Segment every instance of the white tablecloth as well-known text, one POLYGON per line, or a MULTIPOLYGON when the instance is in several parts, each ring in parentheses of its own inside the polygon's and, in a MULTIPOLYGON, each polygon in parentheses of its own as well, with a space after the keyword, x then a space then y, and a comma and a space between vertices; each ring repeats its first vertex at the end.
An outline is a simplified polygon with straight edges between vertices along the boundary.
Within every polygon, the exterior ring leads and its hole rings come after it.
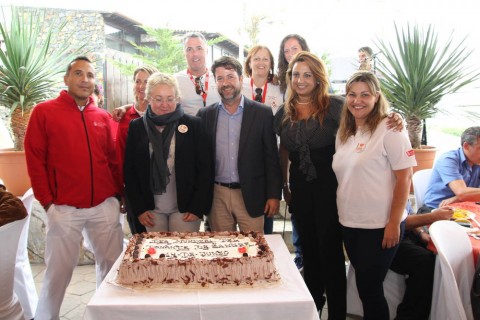
MULTIPOLYGON (((274 253, 276 266, 282 279, 280 283, 254 287, 244 287, 184 289, 174 288, 170 289, 160 288, 134 290, 117 286, 104 281, 87 305, 84 316, 85 320, 124 319, 201 320, 279 320, 297 319, 308 320, 320 320, 313 300, 280 235, 267 235, 266 239, 274 253)), ((123 253, 113 267, 106 279, 112 278, 116 273, 121 260, 123 253)))

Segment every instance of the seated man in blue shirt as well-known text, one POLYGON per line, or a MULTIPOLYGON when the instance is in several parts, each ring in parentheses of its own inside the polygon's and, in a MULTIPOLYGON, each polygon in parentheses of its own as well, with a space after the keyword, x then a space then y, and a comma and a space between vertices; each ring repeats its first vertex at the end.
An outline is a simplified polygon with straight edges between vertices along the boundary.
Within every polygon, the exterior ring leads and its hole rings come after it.
POLYGON ((449 151, 442 155, 436 162, 434 166, 429 185, 426 192, 424 204, 418 211, 420 213, 433 211, 432 209, 447 205, 454 202, 467 201, 480 201, 480 126, 467 128, 462 134, 461 139, 461 147, 456 150, 449 151))

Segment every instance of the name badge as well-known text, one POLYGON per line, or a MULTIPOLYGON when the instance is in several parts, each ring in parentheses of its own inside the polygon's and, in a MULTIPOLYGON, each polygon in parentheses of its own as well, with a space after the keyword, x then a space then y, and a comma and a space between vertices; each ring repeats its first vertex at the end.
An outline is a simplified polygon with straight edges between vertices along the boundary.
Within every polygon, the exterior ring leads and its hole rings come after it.
POLYGON ((182 124, 183 125, 179 125, 178 127, 178 131, 181 133, 186 133, 188 131, 188 127, 187 126, 182 124))
POLYGON ((366 144, 364 143, 358 143, 355 149, 356 154, 357 153, 360 153, 364 151, 366 147, 366 144))

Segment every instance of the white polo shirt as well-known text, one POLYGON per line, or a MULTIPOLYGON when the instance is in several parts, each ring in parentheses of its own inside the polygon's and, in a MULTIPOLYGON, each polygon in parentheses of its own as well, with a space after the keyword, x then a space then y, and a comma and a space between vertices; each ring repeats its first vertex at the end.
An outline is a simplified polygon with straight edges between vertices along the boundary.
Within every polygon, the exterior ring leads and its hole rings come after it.
MULTIPOLYGON (((337 203, 340 223, 346 227, 370 229, 385 227, 389 220, 391 205, 396 178, 393 171, 415 166, 416 162, 406 131, 396 132, 391 129, 387 129, 386 118, 378 126, 373 135, 359 131, 355 136, 351 136, 344 144, 340 144, 338 135, 336 139, 336 152, 334 156, 332 166, 338 180, 337 203)), ((405 210, 402 220, 406 218, 407 214, 405 210)))

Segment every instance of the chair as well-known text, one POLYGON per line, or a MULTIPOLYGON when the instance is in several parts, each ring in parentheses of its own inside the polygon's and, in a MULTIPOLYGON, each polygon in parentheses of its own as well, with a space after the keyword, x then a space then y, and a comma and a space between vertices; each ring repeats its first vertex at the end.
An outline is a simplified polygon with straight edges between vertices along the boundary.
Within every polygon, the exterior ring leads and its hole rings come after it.
MULTIPOLYGON (((398 274, 391 270, 388 270, 386 277, 383 284, 385 297, 389 306, 390 320, 395 318, 398 305, 402 302, 406 287, 405 280, 405 276, 398 274)), ((355 271, 354 269, 350 264, 347 277, 347 314, 361 316, 363 316, 363 308, 362 303, 359 297, 355 279, 355 271)))
POLYGON ((16 257, 19 239, 23 228, 27 220, 27 216, 24 219, 15 221, 7 224, 0 227, 0 243, 4 244, 2 251, 2 256, 0 260, 0 319, 19 320, 24 320, 24 314, 22 308, 16 295, 14 292, 14 278, 16 257))
POLYGON ((28 213, 27 219, 21 234, 18 247, 15 267, 14 290, 24 311, 26 319, 30 319, 34 318, 35 313, 38 302, 38 297, 29 260, 27 247, 28 243, 28 238, 30 219, 33 206, 34 196, 33 191, 30 187, 21 199, 28 213))
POLYGON ((451 221, 437 221, 430 226, 429 231, 433 242, 438 252, 435 268, 431 315, 431 319, 453 319, 457 320, 473 319, 471 304, 470 291, 472 286, 474 274, 474 265, 471 242, 462 227, 451 221))
POLYGON ((423 169, 425 170, 421 170, 414 173, 412 179, 414 191, 416 208, 418 212, 418 209, 423 206, 424 200, 427 189, 433 169, 423 169))

